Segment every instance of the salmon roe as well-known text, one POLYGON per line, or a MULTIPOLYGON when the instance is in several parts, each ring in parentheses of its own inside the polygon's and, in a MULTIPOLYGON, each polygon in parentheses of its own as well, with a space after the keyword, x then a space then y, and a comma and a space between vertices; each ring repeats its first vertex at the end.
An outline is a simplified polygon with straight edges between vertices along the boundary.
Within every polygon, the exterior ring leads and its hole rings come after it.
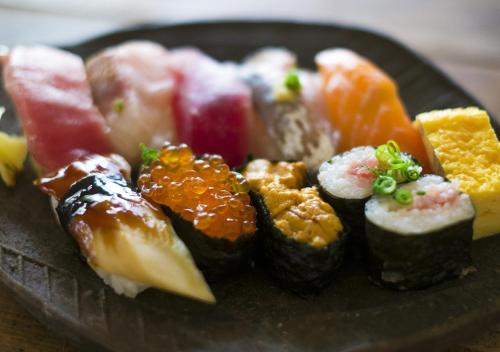
POLYGON ((166 206, 186 220, 192 222, 195 228, 212 237, 223 238, 234 240, 243 234, 253 234, 256 230, 256 210, 251 204, 249 193, 249 186, 246 180, 241 174, 231 171, 221 156, 204 154, 201 158, 196 158, 191 149, 185 144, 175 145, 165 144, 160 151, 159 157, 148 166, 144 168, 138 180, 138 185, 143 195, 157 203, 166 206))

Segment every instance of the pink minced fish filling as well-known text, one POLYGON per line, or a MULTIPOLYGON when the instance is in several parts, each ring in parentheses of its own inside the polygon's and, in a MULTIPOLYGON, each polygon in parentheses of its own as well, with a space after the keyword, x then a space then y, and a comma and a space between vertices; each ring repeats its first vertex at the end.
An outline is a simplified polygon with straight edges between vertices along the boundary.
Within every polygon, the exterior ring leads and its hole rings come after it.
POLYGON ((369 158, 364 158, 357 160, 353 160, 348 167, 347 171, 348 175, 355 177, 360 184, 360 186, 365 186, 372 183, 375 179, 375 174, 369 169, 378 168, 378 160, 374 157, 367 157, 369 158))
POLYGON ((426 209, 433 209, 439 207, 448 205, 452 205, 458 201, 460 193, 456 184, 452 183, 442 183, 440 184, 434 184, 427 186, 424 195, 418 195, 418 191, 413 193, 414 199, 410 207, 413 209, 417 209, 421 210, 426 209))

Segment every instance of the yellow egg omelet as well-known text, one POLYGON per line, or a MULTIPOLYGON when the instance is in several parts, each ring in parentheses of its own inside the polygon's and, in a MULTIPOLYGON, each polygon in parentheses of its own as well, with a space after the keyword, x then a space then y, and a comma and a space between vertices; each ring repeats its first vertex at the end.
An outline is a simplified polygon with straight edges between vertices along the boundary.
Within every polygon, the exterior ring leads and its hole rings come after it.
POLYGON ((450 180, 459 181, 460 190, 470 195, 473 201, 476 211, 476 219, 474 223, 474 240, 495 234, 500 233, 500 144, 491 125, 488 114, 484 111, 473 107, 432 111, 419 114, 416 119, 421 132, 428 155, 435 173, 445 176, 450 180))

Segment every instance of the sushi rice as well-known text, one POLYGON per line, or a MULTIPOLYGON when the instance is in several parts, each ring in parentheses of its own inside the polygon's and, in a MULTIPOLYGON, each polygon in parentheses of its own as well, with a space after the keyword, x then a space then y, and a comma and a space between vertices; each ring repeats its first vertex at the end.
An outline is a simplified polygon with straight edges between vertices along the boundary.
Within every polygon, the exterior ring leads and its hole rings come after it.
POLYGON ((473 218, 475 214, 470 198, 467 194, 458 191, 458 184, 454 182, 446 182, 441 176, 427 175, 417 181, 403 185, 401 188, 412 192, 413 202, 409 205, 403 206, 395 201, 391 196, 375 196, 366 203, 365 212, 367 219, 379 227, 402 234, 413 235, 423 234, 441 229, 464 220, 473 218))
POLYGON ((372 194, 372 186, 373 176, 366 167, 377 167, 377 160, 375 156, 375 149, 369 146, 353 148, 352 150, 333 157, 332 159, 322 164, 319 170, 318 176, 318 180, 322 187, 330 194, 340 198, 349 199, 360 199, 368 197, 372 194))

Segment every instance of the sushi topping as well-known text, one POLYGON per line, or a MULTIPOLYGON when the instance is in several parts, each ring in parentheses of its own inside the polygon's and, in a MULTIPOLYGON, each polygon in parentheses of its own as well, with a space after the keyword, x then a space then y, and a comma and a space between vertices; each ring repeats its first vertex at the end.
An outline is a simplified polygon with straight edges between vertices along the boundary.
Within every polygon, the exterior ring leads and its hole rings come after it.
POLYGON ((373 184, 373 189, 375 193, 384 194, 392 194, 396 189, 397 184, 394 178, 390 177, 391 176, 380 175, 375 181, 373 184))
POLYGON ((150 165, 152 161, 158 158, 160 153, 159 150, 153 148, 149 148, 145 145, 142 142, 140 145, 142 161, 144 165, 150 165))
POLYGON ((124 105, 124 100, 120 98, 117 98, 113 103, 113 107, 115 112, 120 113, 124 110, 125 104, 124 105))
POLYGON ((234 240, 243 234, 250 235, 256 232, 256 217, 255 210, 250 201, 248 183, 242 175, 232 171, 221 156, 204 154, 201 158, 196 158, 191 149, 185 143, 178 146, 167 144, 160 149, 158 157, 145 167, 138 180, 139 187, 143 195, 159 204, 166 206, 186 220, 192 222, 195 228, 212 237, 223 238, 234 240))
POLYGON ((301 84, 297 69, 293 68, 294 69, 289 70, 286 75, 284 80, 284 84, 287 89, 293 92, 298 93, 300 92, 302 87, 301 84))
POLYGON ((273 93, 273 100, 277 102, 291 102, 296 100, 297 96, 301 93, 302 87, 299 76, 297 68, 293 68, 287 71, 281 84, 275 87, 273 93))
POLYGON ((369 170, 376 178, 373 183, 373 191, 377 194, 388 195, 392 194, 394 198, 398 203, 406 205, 412 203, 413 199, 411 194, 397 188, 397 184, 414 181, 420 178, 422 171, 422 167, 416 163, 410 155, 401 152, 398 145, 395 141, 391 140, 385 144, 378 146, 375 151, 375 155, 378 162, 378 167, 374 168, 368 165, 365 166, 366 170, 369 170))
POLYGON ((124 177, 129 180, 131 171, 130 166, 120 155, 112 154, 107 156, 95 155, 89 155, 82 157, 66 166, 54 172, 36 180, 34 183, 41 191, 59 200, 65 195, 73 184, 86 176, 95 174, 106 175, 119 175, 124 177))
POLYGON ((412 203, 413 199, 412 192, 409 191, 405 189, 403 189, 399 188, 401 189, 396 189, 393 194, 394 199, 400 204, 408 205, 408 204, 412 203))
POLYGON ((338 239, 343 227, 331 206, 321 199, 316 187, 303 187, 305 182, 306 170, 304 162, 284 162, 272 163, 268 160, 258 159, 249 163, 244 173, 248 180, 251 188, 262 196, 272 218, 274 226, 280 230, 283 234, 298 241, 308 243, 315 248, 322 248, 338 239))

